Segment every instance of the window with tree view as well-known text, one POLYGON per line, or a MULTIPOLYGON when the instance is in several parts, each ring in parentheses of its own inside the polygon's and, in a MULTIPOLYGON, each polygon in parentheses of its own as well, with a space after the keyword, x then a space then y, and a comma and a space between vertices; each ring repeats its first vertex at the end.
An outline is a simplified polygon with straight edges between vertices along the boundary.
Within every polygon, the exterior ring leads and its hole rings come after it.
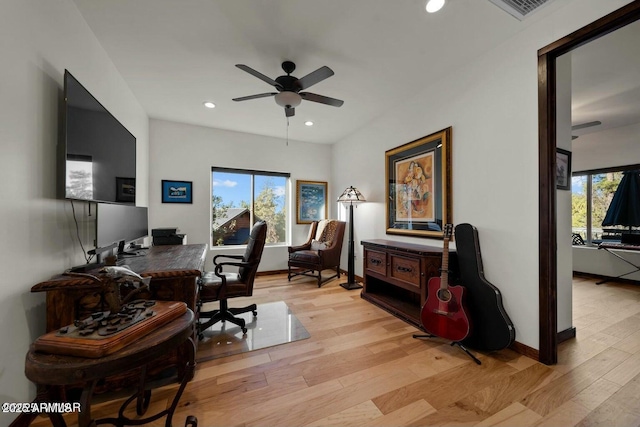
POLYGON ((252 225, 259 220, 267 221, 267 244, 286 244, 287 240, 286 231, 286 205, 289 174, 265 172, 213 167, 211 176, 212 188, 211 230, 212 236, 212 246, 243 245, 247 242, 252 225))
POLYGON ((579 234, 587 244, 597 243, 606 238, 616 237, 626 227, 615 225, 602 227, 602 224, 623 175, 623 170, 597 170, 581 173, 575 173, 572 177, 572 232, 579 234))

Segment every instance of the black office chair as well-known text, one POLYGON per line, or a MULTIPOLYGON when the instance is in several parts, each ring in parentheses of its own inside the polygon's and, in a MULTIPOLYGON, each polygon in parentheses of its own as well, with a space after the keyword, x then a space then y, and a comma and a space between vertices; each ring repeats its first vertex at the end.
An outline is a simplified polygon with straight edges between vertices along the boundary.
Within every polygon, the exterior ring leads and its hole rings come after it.
POLYGON ((201 340, 204 336, 202 332, 219 321, 228 321, 241 327, 242 331, 246 334, 245 320, 234 315, 252 311, 254 316, 257 316, 257 308, 255 304, 240 308, 229 308, 227 300, 231 298, 252 296, 253 285, 265 244, 267 231, 267 225, 265 221, 258 221, 252 228, 244 255, 218 255, 214 257, 213 262, 215 266, 214 272, 205 272, 199 281, 198 318, 198 335, 201 340), (202 304, 219 300, 220 304, 220 309, 205 312, 201 311, 202 304), (222 271, 227 266, 238 266, 238 273, 222 271), (230 262, 217 262, 222 258, 237 260, 230 262))

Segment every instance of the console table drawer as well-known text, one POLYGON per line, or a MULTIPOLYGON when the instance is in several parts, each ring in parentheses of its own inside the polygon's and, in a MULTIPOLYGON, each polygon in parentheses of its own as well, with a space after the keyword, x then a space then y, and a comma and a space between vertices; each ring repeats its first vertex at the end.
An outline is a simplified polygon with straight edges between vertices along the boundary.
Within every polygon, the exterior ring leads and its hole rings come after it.
POLYGON ((421 284, 421 278, 420 259, 408 258, 393 254, 390 254, 390 266, 389 277, 393 278, 407 284, 414 286, 419 289, 421 284))
POLYGON ((365 262, 366 270, 382 275, 386 275, 386 253, 374 251, 366 250, 365 255, 365 262))

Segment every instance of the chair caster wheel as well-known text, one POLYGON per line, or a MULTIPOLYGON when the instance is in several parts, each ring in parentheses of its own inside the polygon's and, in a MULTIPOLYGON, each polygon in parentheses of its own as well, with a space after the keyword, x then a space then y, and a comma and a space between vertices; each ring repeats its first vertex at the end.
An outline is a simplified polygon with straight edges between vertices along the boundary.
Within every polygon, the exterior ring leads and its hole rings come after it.
POLYGON ((248 330, 247 328, 243 327, 242 329, 243 335, 246 335, 248 330))
POLYGON ((257 311, 252 311, 253 316, 256 317, 257 317, 257 311))

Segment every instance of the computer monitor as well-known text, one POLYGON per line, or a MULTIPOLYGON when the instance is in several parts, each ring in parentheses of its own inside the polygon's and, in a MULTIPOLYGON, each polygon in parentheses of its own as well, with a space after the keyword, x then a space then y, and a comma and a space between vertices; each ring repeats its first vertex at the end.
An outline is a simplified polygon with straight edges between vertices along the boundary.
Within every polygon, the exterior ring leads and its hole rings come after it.
POLYGON ((119 204, 97 203, 96 226, 96 248, 95 252, 98 253, 118 247, 118 253, 123 253, 125 244, 130 243, 148 236, 148 209, 145 207, 139 207, 119 204))

